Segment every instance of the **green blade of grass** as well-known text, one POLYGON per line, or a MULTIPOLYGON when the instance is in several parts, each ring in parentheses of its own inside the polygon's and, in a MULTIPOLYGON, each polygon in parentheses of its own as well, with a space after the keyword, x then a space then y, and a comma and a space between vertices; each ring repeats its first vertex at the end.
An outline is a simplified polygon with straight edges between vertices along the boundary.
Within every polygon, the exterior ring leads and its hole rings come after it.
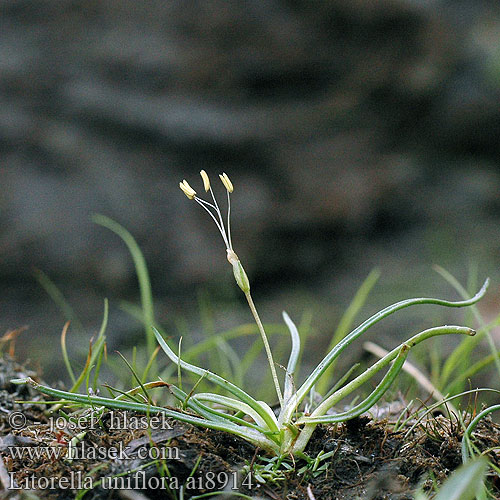
MULTIPOLYGON (((198 291, 197 300, 201 323, 202 327, 207 338, 212 338, 215 334, 215 324, 212 304, 211 299, 206 290, 202 289, 198 291)), ((223 342, 222 339, 216 342, 214 350, 210 350, 205 353, 208 359, 208 366, 219 373, 226 378, 230 377, 230 365, 228 359, 224 357, 220 349, 220 343, 223 342)))
POLYGON ((470 439, 472 433, 481 420, 488 415, 493 412, 500 410, 500 405, 494 405, 487 408, 482 411, 470 422, 465 431, 462 438, 462 443, 461 448, 462 454, 462 458, 463 464, 470 460, 468 449, 468 446, 470 439))
MULTIPOLYGON (((370 292, 376 283, 380 276, 380 271, 374 268, 369 274, 357 291, 354 297, 342 316, 328 347, 327 352, 331 351, 350 331, 357 315, 365 303, 370 292)), ((316 389, 320 394, 324 394, 330 385, 334 368, 336 364, 336 360, 334 360, 325 372, 322 378, 316 383, 316 389)))
POLYGON ((64 362, 72 383, 75 384, 76 380, 71 364, 68 354, 66 344, 66 339, 67 331, 71 321, 67 321, 64 326, 61 335, 61 349, 63 357, 64 362))
POLYGON ((481 457, 464 465, 463 465, 453 472, 450 476, 444 483, 433 500, 474 500, 478 494, 480 494, 484 487, 484 479, 488 466, 488 462, 485 457, 481 457))
POLYGON ((354 372, 359 368, 360 364, 361 363, 356 363, 348 369, 348 370, 335 384, 329 391, 325 394, 324 399, 326 399, 331 396, 334 392, 344 385, 354 372))
MULTIPOLYGON (((454 276, 442 267, 438 266, 433 266, 434 269, 466 300, 470 297, 470 295, 454 276)), ((500 375, 500 358, 497 354, 497 349, 491 335, 486 328, 485 333, 489 346, 491 354, 494 355, 494 361, 499 377, 500 375)), ((459 360, 464 360, 469 357, 454 357, 450 361, 451 355, 444 367, 442 372, 444 373, 446 368, 447 377, 457 365, 459 360)), ((480 328, 486 327, 486 324, 476 305, 472 304, 471 310, 480 328)), ((443 384, 444 386, 448 379, 445 379, 443 384)))
POLYGON ((36 279, 46 292, 51 298, 63 314, 66 320, 71 322, 71 323, 78 331, 83 331, 83 326, 70 304, 69 304, 60 290, 49 277, 49 276, 39 269, 34 269, 34 275, 36 279))
MULTIPOLYGON (((309 309, 303 312, 299 326, 298 325, 299 336, 301 340, 301 345, 305 345, 308 339, 313 332, 312 324, 313 316, 313 311, 309 309)), ((304 353, 304 349, 300 350, 298 359, 297 366, 300 367, 303 353, 304 353)), ((298 369, 297 374, 298 376, 298 369)))
POLYGON ((294 389, 294 376, 300 351, 300 337, 297 328, 286 312, 284 310, 282 314, 290 333, 292 346, 287 367, 286 369, 284 391, 283 397, 285 402, 291 397, 294 389))
POLYGON ((96 393, 98 384, 100 370, 102 362, 105 357, 105 346, 100 352, 98 356, 97 361, 94 372, 94 377, 92 386, 94 393, 96 393))
POLYGON ((496 327, 500 324, 500 315, 489 324, 479 329, 476 336, 470 342, 462 342, 452 351, 443 364, 438 380, 438 385, 441 387, 454 382, 448 382, 452 375, 462 372, 468 366, 471 353, 475 350, 488 331, 489 331, 496 327))
POLYGON ((151 400, 151 399, 147 390, 145 386, 142 382, 135 369, 122 354, 118 351, 116 351, 119 356, 120 356, 127 366, 131 372, 133 377, 137 383, 139 383, 140 386, 147 400, 150 404, 151 400))
POLYGON ((76 392, 86 378, 90 370, 95 364, 95 362, 100 353, 104 348, 105 344, 105 340, 103 336, 96 341, 95 347, 93 350, 91 342, 89 345, 89 350, 86 362, 84 368, 76 381, 73 385, 70 390, 72 392, 76 392))
POLYGON ((107 328, 109 312, 109 307, 108 300, 106 297, 104 300, 104 306, 103 317, 97 338, 99 339, 99 338, 103 337, 107 328))
MULTIPOLYGON (((495 356, 492 354, 484 357, 469 367, 466 371, 455 376, 452 383, 448 386, 444 392, 450 394, 454 394, 460 392, 462 386, 467 380, 486 368, 494 362, 495 356)), ((500 356, 500 350, 498 350, 496 354, 500 356)))
MULTIPOLYGON (((141 304, 143 312, 143 321, 147 343, 148 355, 152 355, 156 346, 154 335, 151 328, 155 323, 153 302, 150 278, 147 268, 145 259, 137 243, 131 234, 122 226, 108 217, 96 213, 91 219, 96 223, 109 229, 120 237, 128 248, 133 259, 138 280, 141 298, 141 304)), ((150 371, 156 376, 157 372, 155 367, 153 366, 150 371)))
POLYGON ((86 378, 88 373, 92 367, 93 353, 92 344, 92 340, 89 343, 89 348, 85 364, 83 369, 80 375, 76 381, 71 388, 69 392, 76 392, 79 388, 82 383, 86 378))
POLYGON ((217 349, 221 352, 221 357, 227 359, 230 367, 226 368, 227 373, 232 375, 231 379, 233 380, 237 386, 243 386, 243 373, 241 367, 241 360, 236 352, 226 340, 222 339, 217 344, 217 349))
POLYGON ((259 355, 262 350, 263 350, 263 346, 260 338, 257 338, 252 344, 246 351, 241 361, 241 372, 245 378, 250 369, 254 364, 256 359, 259 355))
POLYGON ((161 348, 160 346, 157 346, 154 351, 152 355, 150 356, 147 364, 145 368, 141 379, 143 383, 146 381, 147 377, 152 366, 161 348))
POLYGON ((92 364, 95 360, 96 362, 93 383, 92 388, 96 391, 98 382, 98 378, 103 358, 105 354, 106 347, 105 340, 105 333, 107 328, 109 313, 109 305, 106 297, 104 300, 104 308, 103 317, 100 329, 98 333, 97 340, 99 343, 98 348, 91 362, 92 364))

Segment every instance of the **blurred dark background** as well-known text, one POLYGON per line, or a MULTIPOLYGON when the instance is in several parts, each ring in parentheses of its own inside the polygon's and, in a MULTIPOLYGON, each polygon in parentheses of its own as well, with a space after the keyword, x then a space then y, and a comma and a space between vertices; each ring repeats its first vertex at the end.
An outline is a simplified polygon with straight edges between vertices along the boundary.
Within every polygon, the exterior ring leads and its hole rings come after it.
MULTIPOLYGON (((488 319, 500 310, 500 2, 469 0, 268 0, 244 1, 0 0, 0 333, 28 324, 17 345, 18 357, 39 360, 48 378, 62 376, 58 343, 64 317, 33 276, 39 268, 56 283, 83 324, 84 335, 68 334, 80 355, 101 321, 103 296, 111 300, 110 349, 127 349, 141 338, 142 328, 118 308, 120 300, 139 301, 134 266, 124 244, 111 232, 90 222, 91 213, 102 213, 121 223, 136 237, 150 268, 158 318, 173 336, 181 319, 200 334, 198 298, 210 297, 218 330, 251 320, 227 263, 223 244, 212 221, 177 188, 184 177, 201 193, 200 169, 207 170, 220 196, 225 193, 216 178, 224 170, 233 181, 233 241, 252 281, 254 297, 266 322, 279 322, 282 308, 298 321, 307 310, 313 314, 317 352, 328 344, 332 329, 369 270, 377 266, 383 273, 364 311, 367 315, 395 300, 420 295, 458 297, 432 269, 432 264, 442 264, 464 281, 475 267, 479 278, 493 277, 490 293, 480 306, 488 319)), ((378 341, 388 347, 392 336, 402 337, 449 315, 432 309, 406 313, 379 331, 378 341)))

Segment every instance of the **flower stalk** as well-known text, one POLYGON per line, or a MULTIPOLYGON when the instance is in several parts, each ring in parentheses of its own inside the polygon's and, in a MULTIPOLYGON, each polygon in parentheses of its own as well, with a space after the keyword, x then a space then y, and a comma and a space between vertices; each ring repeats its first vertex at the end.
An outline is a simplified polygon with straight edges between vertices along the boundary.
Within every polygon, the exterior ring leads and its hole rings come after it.
POLYGON ((214 221, 222 237, 226 247, 227 259, 232 267, 235 280, 239 287, 244 293, 257 326, 263 342, 273 381, 280 406, 283 407, 284 400, 276 370, 274 361, 268 338, 252 298, 250 291, 250 285, 248 277, 243 267, 239 258, 233 249, 231 234, 230 215, 231 211, 230 194, 234 191, 234 186, 226 173, 220 174, 219 177, 227 192, 227 231, 224 223, 222 214, 211 186, 209 177, 205 170, 201 170, 200 175, 203 181, 205 192, 210 192, 214 203, 208 202, 198 197, 196 192, 185 179, 178 184, 180 188, 188 198, 197 202, 211 217, 214 221))
POLYGON ((272 354, 270 346, 263 325, 261 321, 254 303, 249 290, 245 294, 248 303, 251 311, 259 330, 265 349, 268 359, 274 383, 279 400, 280 405, 283 409, 284 402, 279 383, 272 354))

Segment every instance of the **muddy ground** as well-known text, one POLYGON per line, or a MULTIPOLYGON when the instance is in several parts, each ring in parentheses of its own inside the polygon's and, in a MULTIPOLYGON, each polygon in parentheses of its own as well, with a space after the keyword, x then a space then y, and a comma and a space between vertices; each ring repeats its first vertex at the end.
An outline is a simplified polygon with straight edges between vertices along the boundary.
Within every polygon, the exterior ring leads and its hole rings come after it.
MULTIPOLYGON (((317 457, 320 451, 331 455, 314 466, 299 458, 294 464, 289 458, 273 473, 268 457, 259 458, 258 450, 243 440, 221 432, 200 429, 170 420, 162 420, 151 430, 144 429, 140 415, 118 411, 106 411, 95 424, 78 422, 74 427, 63 425, 64 419, 48 414, 44 397, 28 387, 10 384, 10 379, 36 375, 7 357, 0 360, 0 478, 3 485, 2 498, 47 498, 68 499, 79 495, 85 499, 124 498, 137 500, 163 498, 179 499, 224 490, 217 498, 238 498, 234 492, 241 492, 253 498, 293 500, 387 499, 396 500, 411 499, 413 491, 422 483, 429 492, 461 464, 460 444, 461 430, 457 422, 442 415, 435 415, 410 429, 415 422, 411 417, 397 432, 388 419, 378 420, 362 417, 341 426, 319 426, 305 452, 311 457, 317 457), (260 477, 266 477, 266 484, 259 482, 260 477)), ((482 449, 494 448, 500 445, 500 426, 487 419, 476 429, 476 444, 482 449)), ((498 478, 490 476, 493 486, 500 493, 498 478)), ((498 464, 500 455, 490 452, 491 461, 498 464)))

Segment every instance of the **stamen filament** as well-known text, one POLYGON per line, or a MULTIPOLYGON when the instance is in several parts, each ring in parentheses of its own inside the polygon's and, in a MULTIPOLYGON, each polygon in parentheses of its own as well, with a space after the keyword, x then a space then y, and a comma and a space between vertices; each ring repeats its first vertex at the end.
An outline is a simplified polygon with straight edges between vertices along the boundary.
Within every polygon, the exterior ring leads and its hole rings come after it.
POLYGON ((207 201, 200 198, 196 197, 197 201, 198 201, 210 207, 216 211, 217 211, 217 209, 214 205, 207 201))
MULTIPOLYGON (((225 229, 221 212, 212 189, 210 188, 210 192, 214 201, 215 207, 216 207, 216 211, 219 217, 220 222, 220 226, 224 229, 224 233, 225 233, 225 229)), ((225 240, 226 244, 226 248, 230 248, 229 244, 229 240, 226 234, 225 240)))
POLYGON ((195 201, 211 216, 220 232, 223 238, 225 244, 228 249, 229 245, 225 231, 219 224, 219 223, 213 213, 203 204, 203 200, 201 200, 197 197, 194 197, 195 201))
POLYGON ((231 235, 230 220, 231 209, 230 198, 230 193, 231 192, 227 191, 227 201, 228 205, 227 220, 228 237, 229 245, 229 249, 233 251, 231 235))

